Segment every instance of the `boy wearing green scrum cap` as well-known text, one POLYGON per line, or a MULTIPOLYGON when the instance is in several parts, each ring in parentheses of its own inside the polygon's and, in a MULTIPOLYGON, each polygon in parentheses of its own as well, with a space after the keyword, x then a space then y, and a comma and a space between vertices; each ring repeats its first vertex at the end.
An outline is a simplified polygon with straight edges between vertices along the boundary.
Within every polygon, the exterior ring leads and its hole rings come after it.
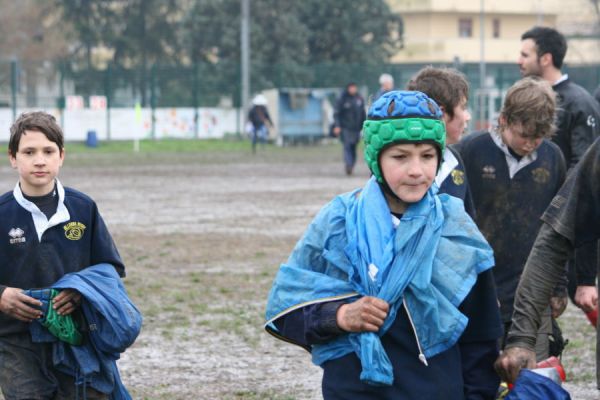
MULTIPOLYGON (((313 361, 324 369, 322 388, 324 399, 381 399, 404 398, 437 399, 441 398, 466 399, 463 375, 477 373, 470 361, 461 356, 459 340, 466 326, 471 310, 463 304, 480 274, 495 265, 491 249, 465 211, 461 201, 451 196, 437 194, 437 186, 433 184, 445 147, 445 129, 439 107, 422 92, 392 91, 377 99, 371 107, 363 129, 365 140, 365 159, 373 175, 363 188, 337 197, 320 211, 277 274, 268 300, 265 327, 274 336, 299 345, 311 352, 313 361)), ((495 305, 495 292, 489 295, 495 305)), ((489 313, 499 312, 493 306, 489 313)))

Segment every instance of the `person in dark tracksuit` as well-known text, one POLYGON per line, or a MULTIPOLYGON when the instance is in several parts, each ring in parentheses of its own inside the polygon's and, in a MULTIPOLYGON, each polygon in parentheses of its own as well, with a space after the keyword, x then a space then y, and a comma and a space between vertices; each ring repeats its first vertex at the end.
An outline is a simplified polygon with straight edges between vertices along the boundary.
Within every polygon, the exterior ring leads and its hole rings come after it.
MULTIPOLYGON (((551 140, 560 147, 565 159, 569 171, 580 161, 587 150, 600 135, 600 104, 582 87, 571 80, 568 75, 561 72, 563 61, 567 51, 567 41, 561 33, 552 28, 546 27, 535 27, 525 32, 521 37, 521 50, 518 63, 523 76, 539 76, 550 83, 557 95, 557 131, 551 140)), ((598 256, 598 244, 587 243, 576 250, 574 258, 568 262, 568 293, 575 304, 579 303, 575 296, 575 290, 578 285, 596 287, 596 268, 598 256)))
MULTIPOLYGON (((476 223, 494 250, 496 266, 493 271, 499 298, 502 319, 506 333, 510 326, 514 296, 520 275, 540 225, 540 217, 564 181, 566 170, 564 159, 558 146, 544 138, 550 136, 554 131, 555 97, 548 82, 532 78, 524 78, 509 89, 499 118, 497 131, 474 133, 465 137, 457 146, 464 160, 477 212, 476 223)), ((549 315, 540 331, 537 350, 540 360, 548 357, 550 343, 551 325, 549 315)))
POLYGON ((345 169, 346 175, 351 175, 353 171, 356 161, 356 151, 360 138, 362 127, 366 117, 365 103, 363 98, 358 92, 357 84, 353 83, 349 83, 337 101, 335 106, 334 115, 334 123, 333 132, 335 136, 339 137, 343 145, 343 152, 345 169))
MULTIPOLYGON (((20 175, 14 190, 0 196, 0 230, 5 238, 0 245, 0 361, 0 386, 5 400, 56 399, 73 399, 78 391, 86 391, 88 399, 108 399, 108 395, 89 387, 77 387, 75 378, 54 367, 52 343, 34 343, 29 332, 29 323, 41 317, 41 302, 24 294, 22 290, 49 287, 66 274, 79 271, 99 263, 110 263, 122 277, 126 272, 120 256, 94 201, 84 194, 62 186, 57 175, 64 159, 63 133, 52 115, 41 112, 23 113, 12 126, 9 147, 10 162, 20 175)), ((53 308, 61 315, 75 315, 80 312, 82 298, 80 292, 66 288, 53 299, 53 308)))
MULTIPOLYGON (((431 400, 444 398, 478 400, 493 400, 500 380, 488 373, 498 352, 495 339, 502 331, 494 285, 484 292, 474 294, 477 280, 493 265, 492 252, 465 211, 463 202, 432 187, 436 173, 440 169, 445 143, 426 131, 445 131, 441 111, 430 98, 418 91, 393 91, 385 94, 372 104, 365 126, 365 159, 374 175, 363 189, 339 196, 323 208, 313 221, 276 277, 267 306, 267 331, 276 337, 301 346, 312 353, 313 361, 323 368, 322 392, 324 399, 380 400, 401 398, 431 400), (444 224, 462 223, 444 232, 440 241, 427 239, 425 232, 412 236, 427 218, 412 214, 423 204, 437 204, 436 197, 443 204, 452 204, 452 211, 445 213, 444 224), (369 358, 364 341, 359 349, 350 345, 352 338, 359 338, 376 331, 392 368, 390 380, 370 374, 370 367, 381 364, 382 357, 369 358), (384 300, 388 294, 366 295, 354 284, 372 282, 378 288, 401 279, 413 269, 416 281, 421 272, 428 277, 420 284, 413 280, 395 300, 384 300), (488 342, 460 340, 469 329, 494 339, 488 342), (442 304, 443 293, 461 296, 452 300, 453 308, 433 310, 442 304), (443 327, 456 312, 468 318, 468 323, 443 327), (431 249, 403 258, 407 251, 412 251, 418 243, 431 245, 431 249), (383 232, 394 235, 394 246, 375 240, 383 232), (456 277, 462 274, 468 270, 469 278, 458 280, 466 287, 450 289, 456 277), (426 253, 439 258, 440 263, 430 264, 419 258, 426 253), (414 312, 422 299, 434 309, 414 312), (431 342, 427 336, 450 335, 452 339, 431 342), (411 178, 401 184, 396 180, 402 170, 411 178), (410 235, 414 240, 401 245, 404 235, 410 235), (443 243, 456 245, 448 254, 443 243), (380 244, 385 251, 378 251, 373 242, 380 244), (428 293, 421 299, 418 287, 428 293), (483 367, 482 354, 489 364, 483 367), (489 316, 477 321, 479 315, 489 316)), ((427 213, 438 207, 426 205, 427 213)))
POLYGON ((267 108, 267 98, 262 94, 258 94, 253 98, 251 107, 248 114, 248 120, 251 124, 251 133, 252 150, 255 154, 257 143, 266 143, 269 135, 268 125, 274 127, 267 108))

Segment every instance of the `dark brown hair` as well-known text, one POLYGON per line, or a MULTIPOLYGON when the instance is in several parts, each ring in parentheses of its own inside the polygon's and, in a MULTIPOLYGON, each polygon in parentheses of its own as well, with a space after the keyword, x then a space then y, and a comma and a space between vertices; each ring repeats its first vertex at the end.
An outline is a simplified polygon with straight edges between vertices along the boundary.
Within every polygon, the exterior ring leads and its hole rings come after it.
MULTIPOLYGON (((538 77, 527 77, 517 81, 508 91, 500 115, 505 121, 506 126, 517 125, 521 125, 524 137, 551 137, 555 131, 556 97, 555 93, 548 82, 538 77)), ((500 129, 505 128, 500 125, 500 129)))
POLYGON ((11 156, 15 157, 18 151, 21 138, 25 131, 35 131, 43 133, 49 141, 56 143, 61 153, 64 148, 64 138, 62 130, 52 115, 41 111, 30 112, 22 113, 13 124, 10 129, 10 136, 8 148, 11 156))
POLYGON ((452 68, 437 68, 429 66, 422 69, 414 76, 410 80, 407 85, 407 90, 419 91, 424 93, 438 104, 446 113, 451 119, 454 118, 454 109, 463 99, 468 100, 469 89, 469 85, 464 74, 457 70, 452 68))

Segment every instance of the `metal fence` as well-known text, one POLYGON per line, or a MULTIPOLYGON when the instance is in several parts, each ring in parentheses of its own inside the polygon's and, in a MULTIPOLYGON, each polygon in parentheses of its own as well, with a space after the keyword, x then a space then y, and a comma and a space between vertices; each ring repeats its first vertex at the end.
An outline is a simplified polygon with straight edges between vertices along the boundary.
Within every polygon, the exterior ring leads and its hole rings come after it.
MULTIPOLYGON (((10 61, 0 63, 0 108, 11 108, 15 110, 25 108, 69 108, 69 98, 79 97, 83 107, 90 107, 95 99, 104 99, 100 106, 109 108, 142 106, 151 108, 170 107, 238 107, 240 103, 240 64, 199 64, 187 67, 163 65, 152 65, 147 67, 123 68, 107 67, 103 69, 74 70, 65 65, 48 62, 26 62, 10 61)), ((425 64, 380 64, 372 65, 342 64, 296 65, 283 63, 268 65, 252 64, 251 92, 274 88, 341 88, 351 81, 357 83, 364 94, 375 93, 379 75, 384 72, 393 74, 397 87, 402 87, 425 64)), ((502 95, 520 76, 517 64, 486 64, 488 88, 484 93, 480 90, 479 64, 446 65, 462 70, 471 84, 470 108, 474 116, 484 115, 485 120, 491 121, 502 100, 502 95), (480 104, 485 104, 485 110, 480 114, 480 104), (482 95, 486 97, 486 101, 479 101, 482 95)), ((600 84, 600 65, 566 67, 565 71, 577 82, 591 92, 600 84)))

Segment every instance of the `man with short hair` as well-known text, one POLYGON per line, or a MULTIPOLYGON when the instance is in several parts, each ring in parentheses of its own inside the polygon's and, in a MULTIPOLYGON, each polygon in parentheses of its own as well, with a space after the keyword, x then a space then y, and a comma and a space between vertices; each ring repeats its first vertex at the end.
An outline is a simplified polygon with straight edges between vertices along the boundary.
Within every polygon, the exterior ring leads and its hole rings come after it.
POLYGON ((569 168, 573 167, 580 160, 587 149, 600 134, 600 107, 589 93, 584 88, 570 80, 567 74, 563 74, 561 70, 567 49, 567 44, 563 35, 554 29, 546 27, 534 27, 522 35, 521 49, 518 63, 522 76, 538 76, 549 82, 558 96, 559 108, 556 134, 552 139, 561 149, 569 168))

